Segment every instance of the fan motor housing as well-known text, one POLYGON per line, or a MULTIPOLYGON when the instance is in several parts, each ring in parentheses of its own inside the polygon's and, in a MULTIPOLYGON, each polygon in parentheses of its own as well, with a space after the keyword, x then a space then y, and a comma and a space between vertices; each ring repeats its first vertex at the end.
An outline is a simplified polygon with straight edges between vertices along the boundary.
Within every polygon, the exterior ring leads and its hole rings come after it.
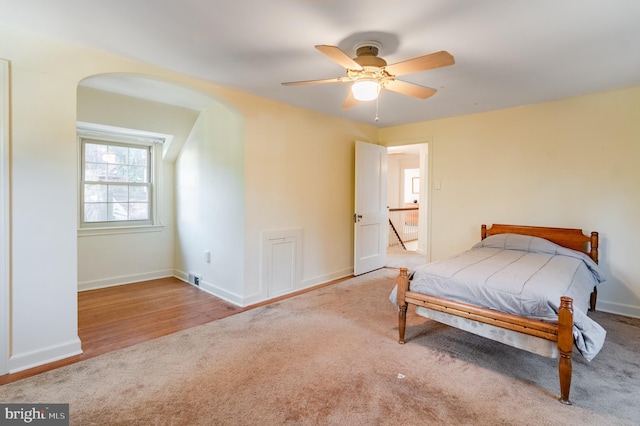
POLYGON ((375 44, 371 43, 372 44, 363 44, 356 47, 356 58, 353 58, 355 62, 356 62, 363 67, 375 67, 380 68, 386 66, 387 62, 383 59, 377 56, 379 51, 379 46, 375 44))

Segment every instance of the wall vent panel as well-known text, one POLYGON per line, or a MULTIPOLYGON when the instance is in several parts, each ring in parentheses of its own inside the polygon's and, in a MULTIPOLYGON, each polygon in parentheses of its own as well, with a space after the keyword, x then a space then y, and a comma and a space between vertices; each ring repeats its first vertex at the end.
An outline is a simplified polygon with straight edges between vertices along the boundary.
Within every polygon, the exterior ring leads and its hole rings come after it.
POLYGON ((263 291, 269 299, 293 292, 300 288, 301 280, 301 275, 302 231, 298 229, 293 230, 273 231, 263 232, 262 239, 262 285, 263 291))

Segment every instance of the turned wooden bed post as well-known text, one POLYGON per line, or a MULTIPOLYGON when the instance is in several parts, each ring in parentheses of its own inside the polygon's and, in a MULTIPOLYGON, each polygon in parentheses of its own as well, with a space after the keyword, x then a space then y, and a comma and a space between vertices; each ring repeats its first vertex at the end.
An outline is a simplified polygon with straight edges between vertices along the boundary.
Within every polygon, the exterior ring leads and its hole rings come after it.
POLYGON ((599 240, 599 236, 598 232, 593 232, 591 233, 590 246, 590 256, 597 264, 598 262, 598 256, 599 240))
MULTIPOLYGON (((598 251, 599 241, 599 236, 598 232, 592 232, 590 242, 590 256, 597 264, 599 255, 598 251)), ((590 296, 590 304, 589 311, 596 311, 597 293, 597 287, 594 286, 593 290, 590 296)))
POLYGON ((571 360, 574 340, 573 337, 573 301, 571 298, 562 296, 558 316, 558 349, 560 353, 559 362, 558 366, 559 370, 560 392, 560 401, 564 404, 571 405, 569 399, 572 371, 572 362, 571 360))
POLYGON ((398 314, 398 324, 399 338, 398 342, 401 344, 405 343, 404 338, 405 340, 406 315, 408 306, 405 300, 405 292, 408 291, 409 281, 407 268, 402 267, 404 268, 400 268, 400 272, 397 281, 397 300, 399 313, 398 314))

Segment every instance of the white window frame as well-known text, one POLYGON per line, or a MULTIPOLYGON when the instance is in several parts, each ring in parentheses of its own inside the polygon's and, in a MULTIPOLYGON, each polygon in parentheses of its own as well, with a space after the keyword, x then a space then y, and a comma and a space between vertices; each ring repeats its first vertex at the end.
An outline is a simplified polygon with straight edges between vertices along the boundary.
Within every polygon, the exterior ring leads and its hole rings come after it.
POLYGON ((163 143, 172 136, 156 133, 122 128, 91 123, 79 122, 77 126, 79 167, 78 172, 78 235, 83 236, 124 233, 160 231, 163 227, 160 215, 161 209, 161 175, 163 143), (83 177, 84 163, 83 148, 85 143, 90 143, 91 141, 106 144, 149 147, 150 153, 149 164, 150 168, 149 175, 150 182, 149 201, 149 220, 139 220, 96 222, 84 222, 84 214, 83 177))

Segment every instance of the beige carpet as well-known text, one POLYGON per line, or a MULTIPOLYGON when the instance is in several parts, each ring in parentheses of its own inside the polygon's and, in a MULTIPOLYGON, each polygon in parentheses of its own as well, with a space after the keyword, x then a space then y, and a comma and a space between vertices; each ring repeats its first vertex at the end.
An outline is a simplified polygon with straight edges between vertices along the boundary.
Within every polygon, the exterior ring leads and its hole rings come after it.
POLYGON ((605 348, 590 365, 575 355, 572 394, 573 406, 565 406, 554 400, 558 390, 556 361, 530 354, 422 319, 411 312, 406 345, 397 344, 396 308, 386 299, 394 284, 395 270, 383 269, 341 283, 188 330, 0 387, 0 402, 70 403, 71 425, 325 425, 509 424, 528 425, 563 424, 639 424, 640 321, 602 313, 593 315, 609 332, 605 348))
POLYGON ((426 255, 420 254, 414 251, 405 250, 400 247, 389 247, 387 250, 387 260, 386 267, 391 268, 398 268, 402 267, 413 268, 426 262, 426 255))

